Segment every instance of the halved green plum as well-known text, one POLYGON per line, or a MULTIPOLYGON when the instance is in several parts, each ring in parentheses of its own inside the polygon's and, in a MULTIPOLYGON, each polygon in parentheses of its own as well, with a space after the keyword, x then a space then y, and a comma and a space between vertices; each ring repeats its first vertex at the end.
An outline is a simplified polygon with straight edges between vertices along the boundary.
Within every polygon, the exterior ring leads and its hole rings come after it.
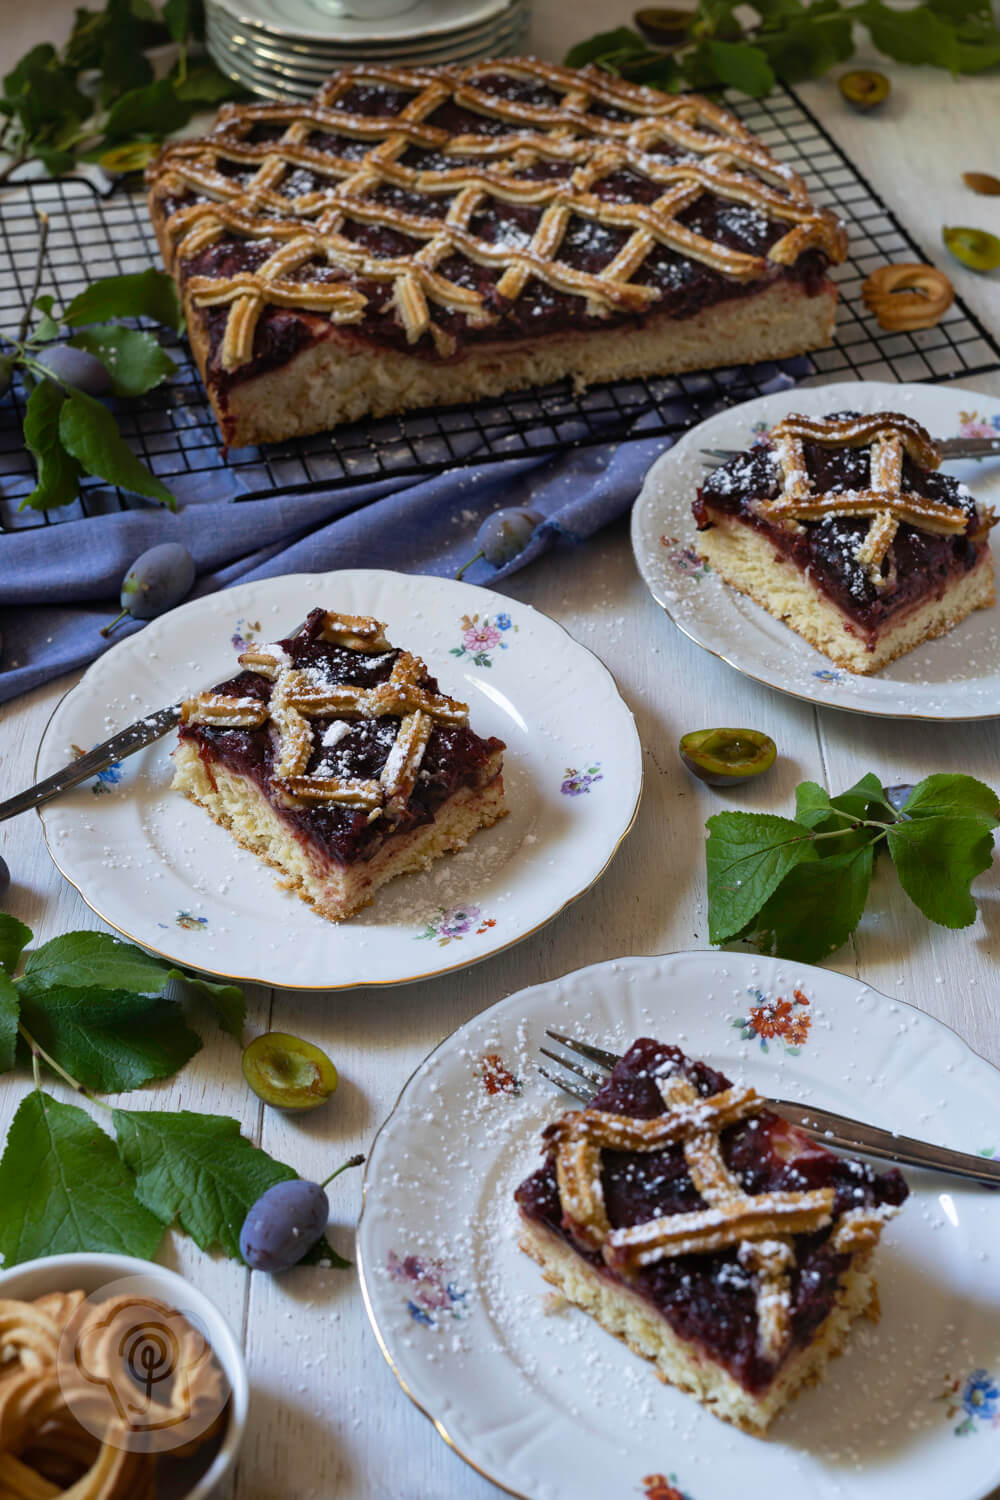
POLYGON ((289 1034, 270 1032, 255 1038, 244 1051, 242 1061, 244 1075, 250 1087, 266 1103, 281 1110, 306 1111, 325 1103, 337 1088, 338 1079, 337 1070, 326 1054, 313 1044, 289 1034))
POLYGON ((942 237, 948 249, 963 265, 977 272, 988 272, 1000 266, 1000 238, 990 232, 967 226, 945 226, 942 231, 942 237))
POLYGON ((742 728, 714 728, 686 733, 680 740, 679 752, 686 767, 699 779, 712 786, 735 785, 765 773, 774 762, 777 752, 775 742, 763 732, 742 728))
POLYGON ((633 19, 640 32, 654 45, 666 47, 677 46, 685 40, 694 17, 694 10, 669 8, 643 8, 634 13, 633 19))
POLYGON ((852 70, 842 75, 838 80, 839 89, 845 99, 852 107, 861 112, 870 111, 882 104, 889 94, 891 86, 888 78, 881 73, 873 70, 852 70))

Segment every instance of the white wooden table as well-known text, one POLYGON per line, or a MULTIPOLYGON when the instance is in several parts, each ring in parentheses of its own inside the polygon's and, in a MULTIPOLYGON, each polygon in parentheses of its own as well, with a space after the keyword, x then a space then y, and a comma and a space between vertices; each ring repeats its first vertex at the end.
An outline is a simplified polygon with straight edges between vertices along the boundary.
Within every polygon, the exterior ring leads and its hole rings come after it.
MULTIPOLYGON (((280 1029, 309 1036, 331 1053, 342 1075, 334 1104, 297 1123, 262 1109, 244 1086, 233 1042, 207 1033, 205 1049, 175 1082, 143 1093, 146 1102, 238 1115, 246 1133, 305 1174, 323 1178, 349 1153, 366 1149, 411 1071, 441 1038, 469 1017, 516 989, 616 955, 707 946, 702 844, 704 819, 721 805, 715 794, 690 778, 677 760, 676 742, 686 729, 721 724, 752 724, 775 737, 782 759, 766 780, 731 804, 789 813, 795 784, 808 776, 840 791, 871 768, 887 783, 916 781, 932 771, 965 771, 996 784, 1000 776, 1000 721, 969 725, 897 724, 814 707, 750 683, 684 638, 653 603, 634 569, 624 522, 580 549, 554 553, 510 581, 503 591, 552 615, 607 663, 635 714, 645 750, 646 790, 637 824, 603 880, 557 920, 512 950, 453 976, 389 990, 317 994, 251 990, 250 1030, 280 1029)), ((163 1258, 196 1281, 244 1333, 253 1389, 252 1418, 233 1494, 247 1500, 484 1500, 499 1492, 452 1454, 399 1389, 370 1332, 354 1273, 300 1271, 275 1281, 200 1254, 188 1241, 167 1239, 163 1258)), ((892 100, 880 117, 852 116, 829 78, 801 88, 809 105, 992 331, 1000 333, 1000 281, 961 271, 939 246, 942 223, 969 223, 1000 232, 1000 199, 974 198, 959 180, 962 170, 995 170, 1000 98, 996 76, 956 82, 940 71, 879 65, 893 80, 892 100)), ((853 943, 836 956, 835 966, 942 1018, 994 1063, 1000 1064, 1000 889, 995 871, 976 882, 981 916, 974 927, 958 933, 927 925, 884 869, 874 882, 868 913, 853 943)), ((0 850, 14 874, 8 907, 43 940, 96 919, 50 864, 36 816, 26 815, 0 827, 0 850)), ((30 783, 39 736, 53 705, 74 679, 67 677, 5 706, 0 724, 0 762, 9 791, 30 783)), ((610 10, 604 0, 537 0, 536 52, 557 59, 572 40, 628 19, 627 7, 610 10)), ((33 42, 59 37, 70 22, 71 0, 5 14, 2 70, 33 42)), ((336 1184, 331 1239, 348 1254, 360 1198, 359 1173, 336 1184)), ((4 1134, 28 1082, 0 1081, 0 1133, 4 1134)), ((968 382, 978 390, 1000 396, 1000 372, 968 382)))

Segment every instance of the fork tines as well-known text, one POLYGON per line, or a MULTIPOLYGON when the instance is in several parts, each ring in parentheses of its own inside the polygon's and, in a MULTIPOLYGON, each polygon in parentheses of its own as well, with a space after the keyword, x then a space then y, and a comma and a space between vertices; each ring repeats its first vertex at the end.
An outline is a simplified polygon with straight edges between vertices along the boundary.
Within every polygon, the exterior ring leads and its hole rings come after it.
POLYGON ((595 1063, 607 1072, 611 1071, 620 1059, 618 1054, 605 1050, 555 1031, 550 1028, 546 1028, 546 1035, 571 1051, 595 1063))
POLYGON ((572 1058, 565 1058, 545 1047, 540 1048, 542 1054, 583 1081, 582 1085, 554 1074, 544 1067, 540 1067, 541 1074, 569 1094, 587 1104, 604 1084, 607 1074, 618 1060, 615 1054, 547 1029, 547 1035, 578 1056, 597 1064, 596 1068, 587 1066, 572 1058))
POLYGON ((570 1080, 560 1078, 543 1066, 539 1065, 537 1070, 546 1080, 551 1082, 568 1094, 581 1102, 585 1105, 589 1105, 594 1096, 594 1092, 591 1088, 577 1085, 570 1080))

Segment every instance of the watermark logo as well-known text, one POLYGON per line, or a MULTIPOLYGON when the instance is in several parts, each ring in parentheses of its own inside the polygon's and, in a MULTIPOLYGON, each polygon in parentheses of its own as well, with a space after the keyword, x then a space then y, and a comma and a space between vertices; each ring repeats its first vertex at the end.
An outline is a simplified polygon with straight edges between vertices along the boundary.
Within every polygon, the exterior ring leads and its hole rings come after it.
POLYGON ((101 1440, 131 1453, 190 1452, 220 1427, 230 1393, 225 1375, 194 1313, 168 1305, 149 1293, 146 1277, 117 1282, 93 1294, 81 1304, 63 1331, 58 1354, 59 1384, 67 1405, 80 1424, 101 1440))

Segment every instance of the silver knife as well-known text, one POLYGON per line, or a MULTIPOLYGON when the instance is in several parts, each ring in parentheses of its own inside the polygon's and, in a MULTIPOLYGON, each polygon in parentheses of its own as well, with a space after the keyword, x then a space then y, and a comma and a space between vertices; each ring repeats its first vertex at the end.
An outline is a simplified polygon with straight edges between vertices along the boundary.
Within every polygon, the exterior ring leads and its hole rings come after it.
MULTIPOLYGON (((0 822, 37 807, 95 775, 109 766, 137 752, 169 732, 181 719, 181 704, 175 704, 152 712, 81 755, 70 764, 15 796, 0 804, 0 822)), ((299 622, 286 638, 295 637, 307 624, 307 619, 299 622)))
POLYGON ((113 764, 140 750, 169 732, 180 721, 181 709, 179 703, 153 712, 124 729, 33 786, 0 804, 0 821, 41 805, 113 764))

